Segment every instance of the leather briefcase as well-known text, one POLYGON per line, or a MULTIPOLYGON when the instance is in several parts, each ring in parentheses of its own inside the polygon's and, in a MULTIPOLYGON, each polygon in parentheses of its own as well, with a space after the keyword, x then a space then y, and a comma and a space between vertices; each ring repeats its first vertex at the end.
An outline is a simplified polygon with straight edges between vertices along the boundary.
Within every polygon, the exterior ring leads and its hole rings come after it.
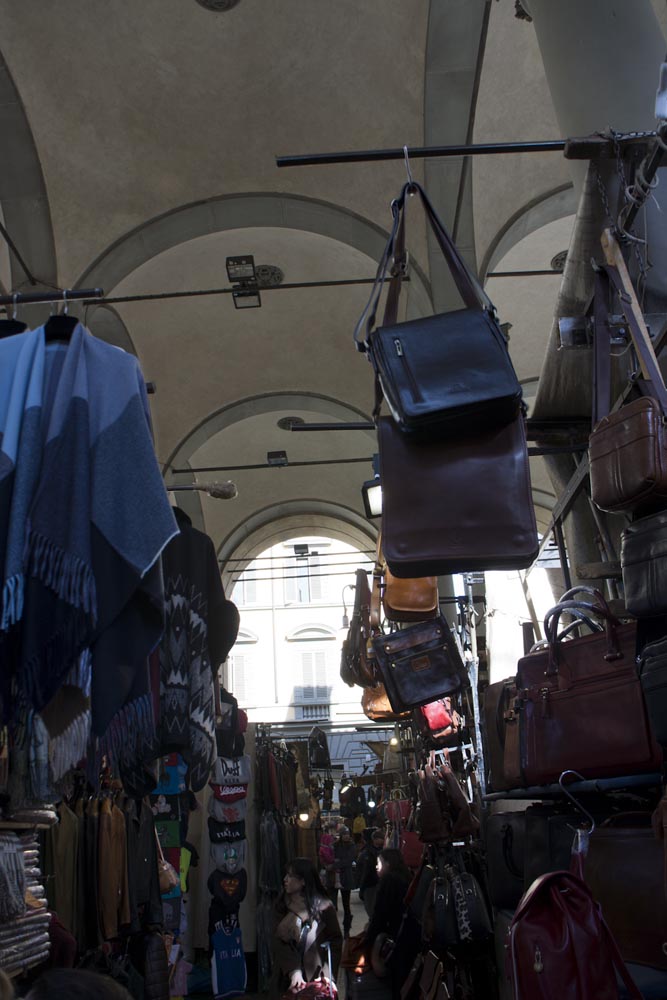
POLYGON ((648 713, 654 738, 664 747, 667 746, 667 637, 658 641, 646 645, 639 656, 639 674, 648 713))
POLYGON ((396 713, 431 702, 459 689, 467 675, 460 650, 444 617, 440 615, 437 619, 416 624, 392 633, 375 636, 372 641, 378 667, 392 707, 396 713))
POLYGON ((641 397, 599 420, 589 438, 589 455, 591 498, 600 509, 611 512, 644 512, 667 507, 667 445, 662 407, 654 398, 641 397))
POLYGON ((570 812, 556 811, 552 805, 541 803, 529 806, 525 813, 524 844, 525 849, 524 878, 524 891, 528 891, 534 880, 547 873, 560 870, 569 870, 575 832, 581 824, 581 815, 570 812))
POLYGON ((517 678, 522 773, 528 786, 555 783, 563 771, 570 769, 580 772, 585 778, 612 777, 660 770, 662 763, 662 753, 652 736, 643 695, 635 663, 636 622, 623 624, 612 615, 602 595, 596 592, 595 602, 587 607, 591 616, 597 616, 605 622, 605 630, 578 638, 559 639, 558 624, 561 611, 567 610, 569 591, 565 600, 549 612, 545 619, 546 648, 531 653, 519 660, 517 678))
POLYGON ((518 414, 521 403, 521 390, 494 307, 476 278, 467 267, 420 185, 408 182, 392 205, 393 225, 368 303, 355 329, 355 341, 359 350, 367 352, 376 374, 376 404, 374 416, 378 415, 383 394, 397 424, 402 431, 431 435, 467 433, 471 427, 482 428, 509 423, 518 414), (408 193, 418 193, 427 217, 465 306, 461 310, 401 323, 396 322, 400 289, 405 270, 405 212, 408 193), (392 275, 382 327, 374 329, 375 317, 387 270, 393 258, 392 275), (361 339, 361 329, 365 324, 365 339, 361 339))
POLYGON ((664 849, 662 843, 655 837, 650 825, 650 814, 632 813, 620 813, 596 828, 590 838, 588 851, 584 865, 584 878, 602 909, 603 916, 616 940, 624 960, 667 970, 667 904, 663 883, 664 849))
POLYGON ((649 617, 667 613, 667 511, 636 520, 625 528, 621 536, 621 558, 625 603, 629 612, 637 617, 649 617))
POLYGON ((508 678, 490 685, 484 693, 483 709, 487 772, 487 784, 490 790, 494 792, 506 790, 523 785, 520 764, 520 747, 518 733, 518 717, 515 711, 515 703, 517 695, 515 678, 508 678), (512 731, 512 727, 517 728, 516 737, 512 731), (510 730, 510 740, 508 741, 508 726, 510 730))
POLYGON ((400 431, 391 417, 382 417, 377 424, 383 496, 383 551, 392 574, 402 578, 499 569, 508 570, 528 567, 534 560, 539 549, 530 482, 524 420, 520 417, 505 426, 441 441, 416 441, 400 431))

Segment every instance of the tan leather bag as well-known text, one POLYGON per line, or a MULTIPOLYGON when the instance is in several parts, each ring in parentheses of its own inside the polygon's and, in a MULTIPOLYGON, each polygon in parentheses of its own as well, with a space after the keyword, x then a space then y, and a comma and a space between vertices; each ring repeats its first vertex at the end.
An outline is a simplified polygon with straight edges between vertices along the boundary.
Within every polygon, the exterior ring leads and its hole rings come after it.
POLYGON ((397 721, 410 717, 410 712, 400 713, 394 712, 389 701, 384 685, 379 682, 376 686, 364 688, 361 701, 361 706, 364 713, 371 721, 382 722, 388 721, 389 722, 397 721))
POLYGON ((437 617, 439 610, 437 579, 435 576, 400 579, 394 576, 389 569, 382 553, 380 533, 377 544, 377 570, 382 574, 383 582, 382 602, 386 619, 391 622, 406 622, 427 620, 437 617))

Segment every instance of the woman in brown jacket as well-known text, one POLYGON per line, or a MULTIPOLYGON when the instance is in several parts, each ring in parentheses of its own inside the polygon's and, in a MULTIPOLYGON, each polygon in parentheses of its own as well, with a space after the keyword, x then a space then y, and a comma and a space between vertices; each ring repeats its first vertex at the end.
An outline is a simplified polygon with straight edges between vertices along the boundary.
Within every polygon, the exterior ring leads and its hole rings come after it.
POLYGON ((341 951, 342 936, 335 909, 321 882, 315 865, 309 858, 295 858, 289 864, 283 881, 284 889, 276 904, 277 924, 274 939, 274 995, 281 996, 287 991, 296 994, 309 982, 319 977, 322 971, 327 978, 336 978, 341 951), (332 970, 328 966, 327 943, 331 946, 332 970))

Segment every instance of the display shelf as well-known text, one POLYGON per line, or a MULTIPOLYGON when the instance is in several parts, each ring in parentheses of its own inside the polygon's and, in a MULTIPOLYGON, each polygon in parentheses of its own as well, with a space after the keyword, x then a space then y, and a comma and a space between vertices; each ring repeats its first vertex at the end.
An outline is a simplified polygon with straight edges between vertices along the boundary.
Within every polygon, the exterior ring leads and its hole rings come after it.
MULTIPOLYGON (((587 779, 567 783, 567 790, 576 793, 601 793, 629 788, 648 787, 661 785, 663 779, 660 773, 655 772, 649 774, 599 779, 587 779)), ((484 794, 483 799, 488 802, 510 799, 524 799, 537 800, 545 798, 563 797, 563 789, 556 783, 551 785, 539 786, 534 786, 484 794)))
POLYGON ((0 831, 5 830, 27 830, 31 829, 46 830, 57 824, 53 823, 33 822, 9 820, 0 820, 0 831))

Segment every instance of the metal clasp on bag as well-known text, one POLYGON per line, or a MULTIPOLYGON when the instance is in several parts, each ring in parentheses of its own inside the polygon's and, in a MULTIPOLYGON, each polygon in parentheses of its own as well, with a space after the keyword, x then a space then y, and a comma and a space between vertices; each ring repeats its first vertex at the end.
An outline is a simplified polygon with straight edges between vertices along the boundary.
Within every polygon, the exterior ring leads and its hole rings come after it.
POLYGON ((410 263, 408 250, 404 250, 400 255, 393 255, 390 271, 390 275, 393 277, 407 278, 409 274, 409 269, 410 263))

